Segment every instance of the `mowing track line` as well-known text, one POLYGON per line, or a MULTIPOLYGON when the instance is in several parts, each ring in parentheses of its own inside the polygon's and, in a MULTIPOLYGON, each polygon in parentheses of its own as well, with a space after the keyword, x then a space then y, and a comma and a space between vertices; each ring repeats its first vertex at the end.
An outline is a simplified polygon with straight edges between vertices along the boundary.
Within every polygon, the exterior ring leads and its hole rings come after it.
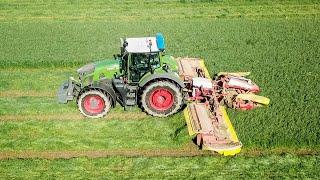
POLYGON ((41 91, 43 92, 36 91, 30 90, 32 91, 22 91, 12 90, 10 91, 3 91, 1 92, 0 90, 0 97, 11 97, 9 98, 16 97, 56 97, 56 92, 47 92, 41 91))
POLYGON ((104 151, 106 150, 83 151, 33 151, 11 152, 0 152, 0 160, 9 159, 17 159, 15 158, 24 159, 31 159, 35 158, 48 159, 66 159, 83 157, 92 158, 98 158, 115 156, 134 157, 184 157, 205 156, 209 156, 213 154, 207 151, 193 150, 182 150, 178 149, 176 150, 110 150, 104 151))
MULTIPOLYGON (((93 119, 86 118, 79 113, 77 114, 60 114, 40 115, 4 115, 0 116, 0 122, 7 121, 26 121, 30 120, 43 121, 49 121, 53 120, 58 121, 76 121, 87 120, 91 120, 93 119)), ((136 120, 142 120, 143 118, 150 117, 143 113, 138 112, 140 113, 125 112, 119 113, 115 112, 111 112, 106 117, 96 120, 121 120, 125 121, 136 120)))
MULTIPOLYGON (((0 160, 15 159, 32 159, 36 158, 45 159, 65 159, 85 157, 90 158, 99 158, 116 156, 133 157, 184 157, 207 156, 219 156, 216 154, 211 153, 213 152, 199 150, 196 146, 190 143, 185 148, 177 149, 173 149, 143 150, 132 149, 124 150, 99 150, 77 151, 4 151, 0 152, 0 160)), ((241 155, 239 156, 254 157, 270 155, 277 155, 292 154, 300 156, 304 156, 309 155, 318 156, 320 155, 319 150, 314 149, 295 149, 297 150, 289 149, 283 149, 279 149, 265 150, 259 149, 261 150, 245 150, 239 154, 241 155)))

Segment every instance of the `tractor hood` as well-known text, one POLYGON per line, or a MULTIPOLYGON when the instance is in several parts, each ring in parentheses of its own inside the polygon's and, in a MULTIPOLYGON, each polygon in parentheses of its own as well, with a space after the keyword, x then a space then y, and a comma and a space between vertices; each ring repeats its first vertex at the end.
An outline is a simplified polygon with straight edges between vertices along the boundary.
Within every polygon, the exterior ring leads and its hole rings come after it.
POLYGON ((88 64, 85 65, 77 70, 78 75, 79 73, 80 79, 85 79, 89 77, 93 77, 93 80, 98 80, 103 76, 106 78, 112 78, 114 74, 115 73, 119 71, 119 61, 114 59, 106 59, 108 60, 103 60, 88 64))
POLYGON ((116 70, 120 69, 119 68, 119 61, 114 59, 107 59, 109 60, 105 60, 99 61, 94 63, 97 70, 101 70, 102 69, 111 71, 116 70))
POLYGON ((98 61, 93 63, 87 64, 83 66, 77 70, 77 73, 81 74, 85 74, 94 72, 96 69, 98 70, 102 69, 113 70, 119 69, 119 64, 117 60, 111 59, 113 60, 106 60, 98 61))

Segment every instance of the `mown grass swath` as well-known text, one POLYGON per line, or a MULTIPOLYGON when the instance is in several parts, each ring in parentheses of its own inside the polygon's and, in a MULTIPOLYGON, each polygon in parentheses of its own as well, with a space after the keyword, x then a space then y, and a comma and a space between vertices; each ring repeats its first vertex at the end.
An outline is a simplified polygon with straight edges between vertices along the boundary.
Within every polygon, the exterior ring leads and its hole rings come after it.
POLYGON ((167 158, 169 157, 146 158, 142 157, 136 158, 117 157, 93 159, 83 158, 76 158, 67 160, 61 159, 54 160, 38 159, 20 160, 16 159, 0 161, 0 177, 7 178, 23 178, 28 177, 45 179, 50 178, 59 178, 63 179, 68 178, 76 179, 81 178, 112 178, 116 179, 123 178, 135 178, 139 179, 150 178, 182 178, 207 179, 218 178, 225 179, 252 178, 256 179, 264 178, 268 179, 281 178, 295 178, 299 179, 310 178, 317 178, 319 175, 318 167, 319 163, 319 157, 315 156, 298 156, 287 155, 281 156, 245 157, 237 157, 233 158, 217 157, 167 158))
POLYGON ((179 127, 184 126, 184 120, 179 114, 172 122, 170 119, 147 118, 138 120, 129 120, 125 121, 113 120, 87 120, 69 121, 55 120, 45 121, 31 120, 18 122, 10 121, 1 122, 0 124, 2 131, 2 137, 0 141, 0 149, 3 151, 11 151, 34 150, 38 151, 67 150, 99 150, 144 149, 167 149, 180 148, 190 143, 186 129, 177 130, 179 127))

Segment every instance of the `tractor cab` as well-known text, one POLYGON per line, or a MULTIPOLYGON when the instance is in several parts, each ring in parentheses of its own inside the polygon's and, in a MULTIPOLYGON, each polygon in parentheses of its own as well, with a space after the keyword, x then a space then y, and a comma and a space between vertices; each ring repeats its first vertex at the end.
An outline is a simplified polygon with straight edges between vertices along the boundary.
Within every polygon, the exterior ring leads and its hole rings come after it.
POLYGON ((159 53, 132 53, 129 57, 129 80, 131 80, 133 82, 139 82, 139 81, 145 74, 149 72, 153 72, 156 68, 160 67, 160 57, 159 53))
POLYGON ((145 84, 141 83, 142 80, 146 80, 143 82, 155 79, 158 77, 155 73, 162 74, 168 73, 160 70, 163 68, 161 60, 163 57, 165 60, 164 53, 164 38, 162 34, 158 33, 155 37, 144 37, 132 38, 120 39, 120 46, 121 54, 118 54, 116 58, 119 60, 119 74, 116 74, 114 79, 112 81, 115 88, 115 92, 119 94, 119 103, 124 106, 129 106, 136 105, 138 101, 138 95, 143 89, 145 84))
POLYGON ((137 83, 145 74, 149 73, 154 73, 154 70, 161 67, 160 59, 164 51, 164 43, 163 36, 158 33, 156 37, 127 38, 126 40, 121 39, 121 54, 117 56, 119 57, 120 70, 120 74, 127 79, 129 83, 137 83))

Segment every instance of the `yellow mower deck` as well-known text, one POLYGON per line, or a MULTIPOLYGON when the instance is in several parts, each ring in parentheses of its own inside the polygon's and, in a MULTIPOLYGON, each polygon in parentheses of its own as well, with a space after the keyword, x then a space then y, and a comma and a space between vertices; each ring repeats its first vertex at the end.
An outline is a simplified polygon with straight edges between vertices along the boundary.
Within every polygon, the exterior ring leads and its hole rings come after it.
POLYGON ((188 104, 186 109, 184 110, 184 114, 190 136, 194 137, 198 136, 203 137, 202 142, 202 148, 205 150, 210 150, 226 156, 229 155, 234 155, 240 152, 242 146, 231 123, 227 114, 224 106, 221 106, 215 111, 221 118, 216 119, 214 115, 210 112, 207 105, 205 104, 193 102, 193 103, 188 104))
MULTIPOLYGON (((188 104, 184 111, 184 114, 188 129, 189 135, 197 139, 198 145, 202 145, 202 149, 206 150, 210 150, 226 156, 230 155, 234 155, 240 152, 242 144, 241 144, 227 114, 224 106, 220 106, 216 108, 212 113, 208 104, 193 102, 188 104)), ((204 64, 203 60, 195 58, 179 58, 177 59, 179 66, 179 74, 182 79, 189 79, 193 77, 197 77, 197 73, 196 70, 200 68, 204 73, 205 77, 211 79, 207 69, 204 64)))

